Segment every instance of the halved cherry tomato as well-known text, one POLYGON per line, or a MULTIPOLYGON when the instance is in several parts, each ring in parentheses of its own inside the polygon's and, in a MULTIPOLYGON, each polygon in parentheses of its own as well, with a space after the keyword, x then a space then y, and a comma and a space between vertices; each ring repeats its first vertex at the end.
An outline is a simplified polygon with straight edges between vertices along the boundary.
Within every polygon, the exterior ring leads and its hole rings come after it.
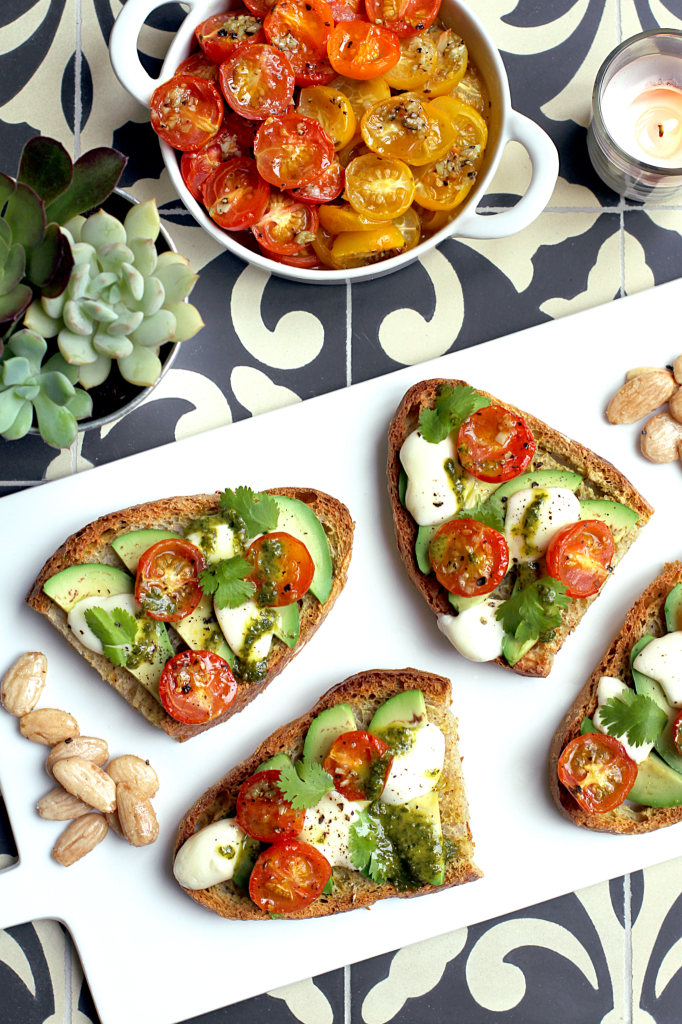
POLYGON ((145 551, 139 559, 135 587, 135 598, 150 618, 158 621, 173 622, 178 621, 190 614, 201 601, 202 592, 198 577, 206 565, 203 553, 198 547, 180 538, 167 538, 155 544, 145 551))
POLYGON ((610 529, 606 523, 596 520, 585 520, 565 527, 556 533, 547 548, 546 561, 548 574, 565 584, 568 596, 572 598, 584 598, 597 594, 608 575, 608 571, 615 552, 614 540, 610 529))
POLYGON ((484 481, 499 483, 512 479, 523 473, 532 460, 535 452, 535 441, 532 433, 521 416, 498 405, 490 405, 472 414, 463 423, 458 434, 458 452, 461 464, 470 474, 484 481))
POLYGON ((266 209, 256 224, 251 227, 258 244, 265 249, 283 256, 292 256, 301 252, 313 241, 319 225, 319 218, 315 205, 296 200, 290 194, 272 190, 266 209))
POLYGON ((339 22, 331 33, 328 42, 328 55, 332 66, 338 74, 351 78, 366 80, 383 74, 397 64, 400 58, 400 45, 397 36, 389 30, 370 22, 357 20, 349 22, 339 22))
POLYGON ((422 33, 400 40, 401 56, 399 61, 394 68, 384 74, 384 79, 392 89, 404 91, 414 90, 427 81, 434 71, 438 62, 438 53, 435 44, 427 33, 422 33))
POLYGON ((346 196, 355 210, 367 218, 379 221, 389 221, 401 215, 411 204, 414 197, 415 183, 411 170, 406 163, 398 159, 382 157, 373 153, 354 158, 346 167, 346 196))
POLYGON ((412 249, 419 243, 421 235, 421 224, 419 216, 412 205, 402 214, 391 222, 395 225, 403 236, 406 250, 412 249))
POLYGON ((300 252, 292 255, 280 254, 272 251, 259 244, 258 247, 262 255, 274 261, 288 266, 297 267, 303 269, 313 269, 320 266, 320 261, 312 246, 308 246, 300 252))
POLYGON ((183 74, 175 76, 157 88, 153 93, 150 106, 151 122, 154 131, 165 141, 178 150, 189 152, 199 150, 216 135, 222 123, 224 104, 219 92, 213 83, 194 75, 183 74))
POLYGON ((365 113, 361 122, 361 132, 366 145, 381 156, 400 159, 411 165, 424 165, 439 159, 447 153, 457 138, 457 131, 448 116, 441 110, 425 101, 421 94, 405 92, 378 103, 365 113))
POLYGON ((341 166, 345 169, 355 157, 367 155, 370 151, 364 142, 360 133, 358 131, 351 141, 337 153, 337 157, 341 166))
POLYGON ((274 5, 277 0, 243 0, 246 6, 257 18, 264 19, 274 5))
POLYGON ((218 65, 211 61, 203 51, 200 50, 192 54, 178 65, 174 75, 189 74, 204 78, 212 82, 217 85, 219 68, 218 65))
POLYGON ((236 157, 248 156, 254 139, 252 133, 249 140, 248 134, 234 128, 227 122, 231 119, 247 124, 231 111, 223 119, 223 124, 219 132, 206 146, 194 153, 184 153, 180 162, 181 172, 185 183, 191 193, 199 202, 203 202, 203 187, 210 175, 223 163, 236 157))
POLYGON ((270 196, 270 187, 258 173, 255 160, 249 157, 237 157, 222 164, 213 172, 204 185, 204 201, 210 217, 222 227, 231 231, 244 230, 254 225, 264 213, 270 196))
POLYGON ((507 572, 509 557, 509 550, 504 536, 496 530, 476 520, 463 518, 444 523, 434 535, 429 548, 429 558, 439 582, 451 593, 464 597, 488 594, 497 587, 507 572))
POLYGON ((200 47, 210 59, 218 64, 222 63, 243 43, 265 43, 265 35, 262 21, 244 7, 221 14, 213 15, 196 27, 195 34, 200 47))
POLYGON ((680 711, 673 722, 673 738, 675 746, 677 749, 678 753, 682 754, 682 711, 680 711))
POLYGON ((572 740, 564 749, 559 760, 558 771, 559 780, 569 791, 582 808, 589 814, 605 813, 616 808, 626 799, 636 780, 638 771, 637 765, 627 754, 621 743, 615 737, 598 733, 587 733, 572 740))
POLYGON ((331 252, 334 259, 344 262, 345 267, 351 267, 350 258, 354 261, 353 265, 361 265, 379 256, 383 256, 388 253, 395 255, 405 248, 405 240, 399 229, 392 222, 380 227, 376 224, 373 229, 342 232, 334 239, 331 252))
MULTIPOLYGON (((336 270, 344 269, 343 263, 335 259, 332 255, 331 250, 334 240, 333 234, 320 225, 315 237, 312 242, 312 247, 321 263, 328 268, 336 270)), ((325 209, 324 205, 321 210, 325 209)))
MULTIPOLYGON (((422 228, 422 237, 429 237, 439 231, 449 223, 451 219, 450 213, 445 211, 434 211, 424 208, 421 204, 418 213, 422 228)), ((417 201, 417 195, 415 192, 415 201, 417 201)))
POLYGON ((320 896, 331 875, 331 866, 323 854, 309 844, 294 839, 283 842, 278 842, 260 853, 249 878, 249 895, 259 908, 266 912, 280 914, 293 913, 304 909, 320 896))
POLYGON ((323 767, 332 777, 335 789, 349 800, 374 800, 379 798, 386 784, 393 760, 393 756, 388 745, 381 739, 368 732, 357 730, 342 734, 335 740, 325 761, 323 767))
POLYGON ((254 144, 254 150, 259 172, 266 181, 285 189, 289 189, 310 183, 320 176, 334 161, 334 146, 319 122, 296 113, 288 113, 281 116, 268 118, 259 129, 254 144))
POLYGON ((273 842, 295 837, 302 830, 305 817, 305 809, 295 810, 279 789, 278 782, 280 773, 277 769, 259 772, 245 780, 240 789, 237 800, 236 819, 241 828, 251 837, 263 842, 273 842))
POLYGON ((476 66, 468 61, 466 73, 456 87, 449 94, 454 98, 472 107, 481 115, 487 114, 489 105, 487 89, 481 74, 476 66))
POLYGON ((354 79, 339 75, 330 83, 330 87, 339 91, 349 100, 356 116, 356 121, 360 121, 365 111, 381 100, 390 98, 390 89, 384 78, 378 78, 367 80, 354 79))
POLYGON ((282 113, 288 109, 292 100, 295 83, 293 71, 287 57, 278 50, 266 44, 247 44, 238 48, 228 60, 221 65, 219 76, 220 84, 228 104, 239 114, 248 119, 263 120, 271 115, 282 113))
POLYGON ((468 53, 466 45, 461 38, 452 30, 433 24, 429 30, 439 54, 438 63, 434 72, 421 89, 428 97, 450 94, 463 78, 466 71, 468 59, 468 53))
POLYGON ((319 179, 302 186, 288 190, 293 197, 306 203, 319 204, 326 204, 339 196, 343 190, 345 182, 345 171, 338 161, 334 160, 328 168, 322 172, 319 179))
POLYGON ((440 5, 440 0, 394 0, 366 0, 367 13, 371 22, 384 25, 401 37, 409 37, 425 30, 435 21, 440 5))
MULTIPOLYGON (((297 85, 307 85, 311 74, 315 75, 315 69, 327 61, 327 42, 334 23, 332 12, 325 0, 278 0, 265 19, 264 30, 267 38, 271 45, 280 49, 285 53, 293 68, 297 85)), ((329 69, 326 69, 325 77, 329 77, 329 69)))
POLYGON ((317 120, 322 126, 334 145, 336 151, 341 150, 353 139, 356 129, 356 117, 350 102, 343 93, 328 86, 314 86, 301 89, 297 107, 297 113, 317 120))
POLYGON ((238 687, 229 665, 224 659, 212 652, 196 650, 186 650, 168 660, 159 679, 159 696, 165 710, 175 719, 187 724, 202 724, 219 716, 232 704, 237 694, 238 687))
POLYGON ((254 540, 246 551, 245 557, 255 568, 248 578, 257 588, 256 600, 258 604, 279 607, 287 606, 301 599, 308 590, 314 577, 315 567, 313 560, 307 548, 303 542, 285 532, 272 532, 254 540))
POLYGON ((363 230, 375 230, 378 226, 376 221, 363 216, 355 211, 349 203, 341 205, 330 205, 321 207, 319 211, 320 222, 331 235, 337 235, 343 232, 363 230))
POLYGON ((329 0, 329 5, 333 15, 335 24, 341 21, 368 20, 367 18, 364 0, 329 0))

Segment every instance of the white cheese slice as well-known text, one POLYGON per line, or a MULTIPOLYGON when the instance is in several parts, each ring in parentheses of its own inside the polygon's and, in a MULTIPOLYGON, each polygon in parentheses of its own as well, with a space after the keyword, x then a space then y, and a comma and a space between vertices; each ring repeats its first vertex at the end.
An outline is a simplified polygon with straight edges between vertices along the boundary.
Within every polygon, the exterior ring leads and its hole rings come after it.
POLYGON ((682 631, 674 631, 651 641, 640 653, 635 659, 634 666, 637 670, 660 683, 664 691, 669 704, 675 707, 682 707, 682 631))
POLYGON ((620 735, 616 735, 604 726, 601 720, 600 707, 613 697, 618 697, 623 691, 628 689, 627 685, 620 680, 612 677, 602 676, 599 681, 597 692, 598 708, 593 717, 593 722, 596 728, 602 733, 615 736, 622 745, 630 758, 637 763, 644 761, 654 746, 653 742, 648 744, 634 745, 628 743, 626 738, 620 735))
POLYGON ((208 564, 212 564, 235 556, 234 532, 230 526, 224 523, 218 523, 210 528, 212 544, 206 546, 205 539, 207 531, 195 531, 186 536, 186 540, 198 547, 203 553, 208 564), (207 550, 208 546, 212 550, 207 550))
MULTIPOLYGON (((141 611, 141 607, 137 602, 132 594, 120 594, 106 597, 96 596, 83 598, 75 604, 68 615, 67 622, 70 628, 79 641, 87 648, 98 654, 103 654, 103 645, 87 624, 85 617, 85 611, 94 607, 100 607, 110 613, 116 608, 120 608, 135 616, 141 611)), ((126 644, 122 646, 128 654, 132 645, 126 644)))
POLYGON ((474 662, 484 662, 493 660, 502 655, 502 644, 505 633, 502 622, 496 619, 496 610, 503 602, 496 599, 489 599, 482 603, 464 610, 457 616, 439 614, 437 618, 439 629, 464 657, 474 662))
POLYGON ((306 809, 304 828, 296 838, 313 846, 321 852, 332 866, 353 868, 349 853, 349 833, 351 825, 358 820, 360 811, 368 806, 368 801, 349 801, 341 794, 334 790, 326 795, 312 808, 306 809))
MULTIPOLYGON (((215 614, 226 641, 234 653, 239 657, 244 657, 243 650, 247 634, 264 611, 251 599, 236 608, 219 608, 214 605, 215 614)), ((251 661, 259 661, 268 657, 273 635, 274 623, 272 627, 266 632, 252 645, 246 660, 251 661)))
POLYGON ((231 879, 245 835, 234 819, 227 818, 215 822, 191 836, 180 849, 175 859, 173 870, 177 881, 185 888, 194 890, 203 889, 215 884, 231 879))
POLYGON ((406 753, 399 757, 395 757, 381 798, 386 803, 394 805, 404 804, 411 800, 434 790, 443 769, 445 752, 445 741, 443 733, 434 723, 428 723, 422 727, 415 729, 415 741, 406 753))
POLYGON ((510 564, 535 560, 545 553, 555 534, 564 527, 580 521, 580 502, 569 488, 525 488, 508 498, 505 522, 505 536, 509 548, 510 564))
POLYGON ((457 512, 460 506, 451 478, 445 470, 446 460, 456 460, 457 456, 452 436, 436 444, 428 443, 416 429, 405 440, 400 451, 400 460, 408 478, 404 504, 419 526, 440 524, 452 518, 457 512))

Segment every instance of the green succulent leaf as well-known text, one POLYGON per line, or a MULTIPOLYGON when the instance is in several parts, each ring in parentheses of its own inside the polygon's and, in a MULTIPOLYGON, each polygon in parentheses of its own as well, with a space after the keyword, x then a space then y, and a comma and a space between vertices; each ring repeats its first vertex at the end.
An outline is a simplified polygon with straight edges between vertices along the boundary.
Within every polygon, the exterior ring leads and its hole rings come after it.
MULTIPOLYGON (((12 243, 12 235, 11 228, 4 219, 5 218, 0 217, 0 240, 8 250, 12 243)), ((0 201, 0 207, 2 205, 0 201)))
POLYGON ((67 404, 67 408, 78 421, 91 415, 93 403, 92 398, 86 391, 81 388, 76 388, 74 396, 67 404))
POLYGON ((161 372, 162 366, 160 361, 152 349, 135 345, 131 354, 119 360, 119 369, 124 379, 139 386, 149 386, 155 383, 161 372))
POLYGON ((6 295, 0 295, 0 323, 11 320, 15 320, 22 314, 32 301, 33 295, 31 288, 23 284, 18 284, 11 292, 6 295))
POLYGON ((17 180, 27 185, 47 204, 52 202, 59 196, 64 193, 70 184, 73 176, 73 167, 71 159, 65 148, 56 139, 38 136, 28 140, 23 149, 17 180))
POLYGON ((14 193, 16 186, 16 181, 7 175, 0 173, 0 212, 9 198, 14 193))
POLYGON ((48 220, 63 224, 71 218, 103 203, 116 186, 127 163, 127 157, 112 148, 98 148, 89 151, 80 158, 73 167, 73 178, 68 188, 53 202, 48 205, 48 220))
POLYGON ((126 252, 126 260, 128 260, 128 254, 132 255, 131 251, 125 245, 127 236, 122 223, 115 217, 101 208, 94 214, 88 217, 81 230, 81 241, 90 244, 96 249, 111 245, 125 246, 126 252))
POLYGON ((62 284, 61 291, 66 287, 73 264, 73 258, 68 240, 57 224, 52 223, 47 226, 42 244, 28 254, 27 273, 29 280, 43 290, 60 274, 60 280, 62 284), (61 267, 63 261, 65 266, 61 267))
POLYGON ((110 372, 112 359, 104 355, 99 354, 94 362, 82 365, 78 369, 78 380, 82 387, 88 389, 98 386, 106 380, 110 372))
MULTIPOLYGON (((9 240, 5 240, 5 237, 0 237, 0 280, 4 280, 4 269, 9 253, 11 246, 11 231, 8 227, 9 240)), ((4 220, 0 219, 0 224, 5 224, 4 220)))
POLYGON ((43 202, 32 189, 22 183, 18 183, 13 193, 8 199, 4 217, 11 229, 13 244, 22 244, 27 251, 35 248, 43 242, 46 224, 45 208, 43 202))
POLYGON ((35 299, 31 304, 25 314, 23 323, 26 328, 37 333, 44 338, 56 337, 60 327, 60 321, 49 317, 45 312, 39 300, 35 299))
POLYGON ((6 359, 2 365, 2 383, 8 388, 18 384, 24 384, 31 375, 31 367, 28 359, 22 356, 17 356, 13 358, 6 359))
POLYGON ((63 329, 59 332, 58 339, 59 350, 68 363, 78 366, 95 362, 97 354, 93 346, 91 337, 74 334, 67 329, 63 329))
POLYGON ((68 231, 75 243, 81 242, 81 233, 83 225, 85 224, 86 218, 81 215, 76 215, 61 225, 64 230, 68 231))
POLYGON ((40 393, 34 401, 34 406, 37 416, 40 433, 47 444, 58 449, 70 447, 77 435, 77 423, 75 417, 64 405, 58 406, 46 396, 40 393))
POLYGON ((40 370, 40 365, 47 351, 47 344, 42 336, 31 330, 23 329, 13 334, 8 343, 8 349, 16 356, 22 357, 29 361, 31 374, 38 374, 40 370))
POLYGON ((10 388, 0 392, 0 433, 3 433, 11 428, 14 423, 22 408, 25 400, 17 395, 14 388, 10 388))
POLYGON ((1 432, 1 436, 6 440, 14 440, 19 439, 27 434, 33 422, 33 406, 31 402, 25 400, 22 403, 11 425, 5 430, 1 432))
POLYGON ((4 266, 4 274, 0 283, 0 294, 4 295, 10 293, 22 280, 24 276, 26 261, 25 252, 23 246, 19 244, 14 244, 8 251, 4 266))
POLYGON ((40 384, 27 384, 25 385, 20 385, 16 386, 12 389, 19 398, 29 400, 31 403, 40 392, 40 384))
POLYGON ((174 315, 166 309, 161 309, 152 315, 145 318, 131 334, 131 339, 135 344, 151 348, 155 348, 174 338, 176 323, 174 315))
POLYGON ((148 239, 155 242, 159 234, 160 228, 160 220, 155 198, 133 206, 128 212, 124 221, 128 243, 135 239, 148 239))
POLYGON ((66 361, 60 352, 56 352, 42 367, 42 373, 53 372, 57 372, 62 374, 74 385, 78 382, 79 372, 78 367, 70 364, 66 361))
MULTIPOLYGON (((54 273, 51 279, 43 285, 42 290, 43 297, 50 299, 56 298, 64 292, 68 284, 75 260, 67 237, 60 231, 62 253, 54 273)), ((48 231, 54 225, 48 225, 48 231)))
POLYGON ((41 393, 59 406, 66 406, 75 394, 75 390, 74 386, 64 374, 57 372, 49 372, 40 374, 41 393))
POLYGON ((146 279, 152 275, 155 269, 157 262, 157 254, 154 242, 150 237, 138 237, 129 239, 128 244, 131 250, 134 254, 134 265, 146 279))
POLYGON ((163 285, 166 297, 166 304, 170 304, 180 302, 190 294, 199 277, 189 267, 181 264, 174 264, 167 267, 157 267, 154 275, 163 285))
POLYGON ((191 304, 187 302, 181 302, 166 306, 166 309, 174 315, 176 319, 176 330, 174 340, 180 342, 188 340, 196 335, 205 325, 199 311, 191 304))

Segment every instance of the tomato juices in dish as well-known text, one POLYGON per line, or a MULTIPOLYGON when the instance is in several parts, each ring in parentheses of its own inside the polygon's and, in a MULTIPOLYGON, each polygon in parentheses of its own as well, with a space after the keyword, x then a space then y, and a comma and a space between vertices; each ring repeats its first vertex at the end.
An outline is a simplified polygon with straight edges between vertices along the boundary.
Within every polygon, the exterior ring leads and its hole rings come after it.
POLYGON ((308 268, 349 269, 375 263, 411 249, 450 220, 475 183, 487 145, 488 94, 479 72, 469 60, 465 41, 438 20, 439 0, 402 0, 397 7, 386 0, 245 0, 247 6, 208 18, 194 31, 201 50, 182 62, 173 78, 156 89, 151 101, 152 126, 164 140, 182 152, 181 173, 189 190, 218 225, 228 231, 251 230, 262 253, 275 261, 308 268))

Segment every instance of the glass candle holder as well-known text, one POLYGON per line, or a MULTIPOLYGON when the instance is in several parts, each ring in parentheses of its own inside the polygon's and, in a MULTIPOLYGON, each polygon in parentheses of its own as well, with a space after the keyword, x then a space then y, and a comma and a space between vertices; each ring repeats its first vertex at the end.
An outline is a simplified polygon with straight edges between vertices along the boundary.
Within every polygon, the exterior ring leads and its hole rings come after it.
POLYGON ((588 150, 593 167, 603 182, 622 196, 642 202, 664 202, 682 190, 682 30, 665 29, 644 32, 628 39, 612 51, 604 61, 596 77, 592 101, 592 117, 587 136, 588 150))

